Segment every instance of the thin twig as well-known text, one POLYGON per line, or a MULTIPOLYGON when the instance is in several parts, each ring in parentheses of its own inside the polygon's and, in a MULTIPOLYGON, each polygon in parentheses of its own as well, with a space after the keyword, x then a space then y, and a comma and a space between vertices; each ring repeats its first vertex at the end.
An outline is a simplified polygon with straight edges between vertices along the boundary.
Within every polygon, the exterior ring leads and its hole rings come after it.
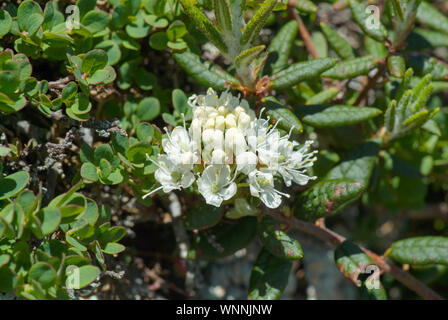
POLYGON ((355 102, 355 105, 360 105, 365 99, 369 90, 374 88, 378 82, 379 78, 383 76, 387 68, 387 65, 386 60, 380 62, 380 66, 378 69, 377 73, 371 78, 369 78, 367 83, 363 88, 360 93, 355 102))
POLYGON ((60 79, 56 81, 54 81, 48 82, 49 89, 50 88, 57 88, 61 89, 62 88, 73 79, 71 76, 67 76, 67 77, 60 79))
MULTIPOLYGON (((402 270, 396 266, 388 263, 385 258, 378 255, 365 248, 360 247, 362 251, 370 257, 383 271, 388 273, 407 287, 415 292, 423 298, 429 300, 443 300, 443 298, 423 283, 410 274, 402 270)), ((277 212, 270 212, 268 213, 280 221, 296 229, 314 236, 326 242, 335 246, 338 246, 347 239, 346 238, 325 227, 316 225, 312 223, 303 221, 293 218, 288 218, 277 212)))
POLYGON ((288 4, 288 11, 297 22, 299 26, 299 32, 307 50, 313 58, 319 58, 319 55, 315 46, 311 39, 310 35, 303 22, 300 16, 297 12, 295 8, 295 2, 294 0, 290 0, 288 4))

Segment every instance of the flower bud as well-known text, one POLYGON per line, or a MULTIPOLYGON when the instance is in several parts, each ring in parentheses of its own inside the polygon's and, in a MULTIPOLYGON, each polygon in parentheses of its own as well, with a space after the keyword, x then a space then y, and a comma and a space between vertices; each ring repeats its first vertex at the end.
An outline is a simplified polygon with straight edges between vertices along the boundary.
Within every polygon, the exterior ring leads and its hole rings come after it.
POLYGON ((215 129, 224 131, 225 129, 225 120, 224 116, 220 115, 215 118, 215 129))
POLYGON ((241 130, 245 131, 249 128, 251 120, 249 115, 244 112, 242 112, 239 114, 238 121, 238 128, 241 130))
POLYGON ((236 123, 236 119, 235 115, 231 114, 228 114, 225 119, 226 127, 227 129, 234 128, 237 126, 236 123))
POLYGON ((214 118, 211 118, 207 119, 207 120, 205 124, 205 128, 208 129, 213 129, 215 126, 215 122, 214 118))
POLYGON ((256 169, 256 167, 258 159, 255 153, 251 152, 243 152, 236 157, 237 169, 237 170, 242 172, 246 174, 248 174, 256 169))
POLYGON ((218 111, 219 115, 226 116, 228 112, 228 109, 224 106, 220 106, 218 109, 218 111))

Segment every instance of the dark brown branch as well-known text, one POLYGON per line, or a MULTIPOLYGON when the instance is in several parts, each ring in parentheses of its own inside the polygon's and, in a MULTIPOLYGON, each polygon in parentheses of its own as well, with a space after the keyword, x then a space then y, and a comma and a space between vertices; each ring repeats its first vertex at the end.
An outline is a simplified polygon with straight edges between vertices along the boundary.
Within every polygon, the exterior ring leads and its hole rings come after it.
MULTIPOLYGON (((378 255, 365 248, 360 247, 363 252, 369 256, 383 271, 388 273, 407 287, 415 292, 423 298, 429 300, 443 300, 443 298, 423 283, 410 274, 387 262, 385 258, 378 255)), ((335 246, 338 246, 347 239, 322 225, 318 226, 310 222, 306 222, 293 218, 288 218, 281 214, 276 212, 268 212, 275 218, 291 227, 316 237, 326 242, 335 246)))

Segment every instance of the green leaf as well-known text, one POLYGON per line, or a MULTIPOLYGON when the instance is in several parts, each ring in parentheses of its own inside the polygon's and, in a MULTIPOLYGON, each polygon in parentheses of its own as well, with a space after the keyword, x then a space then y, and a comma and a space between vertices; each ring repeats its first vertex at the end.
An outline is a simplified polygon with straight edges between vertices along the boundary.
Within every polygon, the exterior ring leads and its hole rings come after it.
POLYGON ((107 54, 108 58, 108 64, 110 65, 114 65, 118 63, 120 61, 121 57, 121 51, 119 45, 115 42, 111 40, 106 40, 99 43, 95 46, 96 49, 100 49, 104 50, 107 54))
POLYGON ((248 48, 257 37, 261 29, 265 24, 268 18, 272 12, 276 4, 277 0, 267 0, 263 2, 263 3, 250 20, 247 24, 246 28, 244 30, 241 38, 240 43, 243 48, 248 48))
POLYGON ((352 0, 354 1, 350 1, 350 6, 353 17, 356 22, 363 32, 374 39, 382 42, 386 39, 387 35, 387 31, 383 24, 377 18, 374 13, 367 13, 367 7, 361 4, 356 0, 352 0), (378 27, 375 26, 371 23, 374 23, 378 25, 378 27))
POLYGON ((166 31, 167 36, 170 41, 174 41, 181 38, 187 33, 187 29, 185 25, 182 21, 178 20, 172 22, 166 31))
POLYGON ((42 287, 43 288, 47 288, 51 286, 55 283, 57 274, 56 273, 56 272, 53 268, 49 263, 42 262, 38 262, 34 264, 33 264, 29 271, 28 276, 29 281, 34 280, 38 282, 42 287))
POLYGON ((274 75, 273 78, 272 85, 274 89, 285 89, 293 86, 302 81, 311 79, 319 76, 323 72, 327 70, 335 65, 337 60, 332 58, 321 58, 303 62, 296 63, 274 75))
POLYGON ((12 25, 12 19, 8 12, 4 10, 0 10, 0 38, 4 36, 9 33, 10 30, 12 25))
POLYGON ((366 36, 365 35, 364 43, 367 53, 373 57, 377 59, 384 59, 386 58, 388 54, 388 50, 383 42, 380 42, 370 37, 366 36))
POLYGON ((41 229, 44 235, 48 235, 54 232, 58 227, 61 221, 61 214, 58 208, 47 207, 40 210, 37 214, 37 216, 41 222, 41 229))
POLYGON ((358 199, 366 188, 366 186, 355 180, 342 178, 336 179, 325 178, 308 189, 304 192, 296 199, 294 207, 294 214, 297 218, 309 221, 314 221, 322 217, 327 217, 335 215, 348 205, 352 203, 358 199))
POLYGON ((373 57, 368 56, 366 57, 357 58, 341 62, 336 65, 322 74, 322 77, 327 77, 329 78, 342 80, 343 79, 353 78, 361 75, 365 75, 372 69, 377 66, 377 63, 373 57))
POLYGON ((429 3, 424 0, 420 5, 417 12, 417 19, 424 25, 435 30, 448 34, 448 18, 438 9, 429 3))
MULTIPOLYGON (((310 113, 302 118, 303 122, 314 127, 319 128, 334 127, 351 125, 359 123, 375 117, 383 113, 380 109, 369 107, 356 107, 340 105, 336 105, 326 108, 321 111, 317 108, 316 112, 310 111, 310 113)), ((307 109, 312 109, 314 107, 307 107, 307 109)))
POLYGON ((141 11, 139 11, 139 12, 135 18, 135 20, 130 23, 126 25, 125 29, 127 34, 132 38, 136 39, 140 39, 145 37, 149 34, 151 27, 152 26, 148 25, 144 19, 141 11))
POLYGON ((298 23, 294 20, 292 20, 287 23, 278 31, 276 35, 272 40, 267 50, 269 54, 268 58, 264 67, 263 72, 265 75, 269 75, 277 73, 282 70, 288 66, 288 61, 293 43, 297 35, 298 29, 298 23))
POLYGON ((167 47, 168 39, 168 38, 165 32, 161 31, 162 32, 157 32, 151 35, 150 40, 149 38, 149 43, 152 48, 156 50, 163 50, 167 47))
POLYGON ((121 252, 125 250, 125 246, 121 245, 123 244, 115 243, 107 243, 102 250, 104 252, 111 255, 120 253, 121 252))
POLYGON ((341 272, 348 278, 358 286, 361 286, 361 281, 359 278, 360 274, 364 273, 366 267, 372 264, 372 259, 368 256, 356 245, 350 241, 346 240, 336 249, 334 257, 336 264, 341 272))
POLYGON ((76 3, 80 13, 81 18, 82 17, 87 13, 92 10, 94 10, 97 0, 78 0, 76 3))
POLYGON ((299 134, 303 131, 303 127, 300 121, 294 113, 288 108, 282 105, 273 97, 269 97, 262 103, 262 107, 266 108, 267 115, 271 117, 271 119, 277 122, 280 121, 278 124, 278 127, 287 131, 291 130, 293 127, 292 132, 299 134))
POLYGON ((86 182, 94 182, 98 181, 98 174, 97 169, 93 163, 89 162, 85 162, 81 167, 81 171, 80 173, 82 178, 88 181, 86 182))
POLYGON ((329 27, 326 23, 321 22, 320 24, 322 32, 323 32, 327 40, 331 47, 341 59, 346 60, 355 58, 352 46, 347 40, 338 34, 338 32, 329 27))
POLYGON ((81 23, 85 28, 86 26, 87 30, 93 34, 95 34, 102 31, 106 28, 109 23, 110 19, 110 15, 105 12, 97 10, 91 10, 81 19, 81 23))
POLYGON ((251 63, 255 61, 258 56, 264 51, 265 47, 264 45, 259 45, 261 46, 253 47, 244 51, 237 56, 235 60, 235 64, 237 68, 248 68, 251 63))
POLYGON ((242 248, 246 247, 256 234, 256 219, 252 217, 246 217, 237 220, 231 223, 221 223, 205 232, 199 232, 196 236, 192 246, 195 251, 197 258, 208 260, 213 260, 230 255, 242 248))
POLYGON ((330 101, 338 95, 340 91, 336 88, 330 88, 325 90, 324 90, 314 95, 306 101, 306 105, 318 105, 326 103, 330 101))
POLYGON ((148 97, 150 98, 143 98, 138 105, 136 112, 137 117, 142 121, 150 121, 156 118, 160 113, 161 107, 160 109, 160 104, 158 99, 153 97, 148 97))
POLYGON ((66 102, 73 99, 76 95, 78 88, 78 87, 76 83, 77 82, 71 81, 63 88, 62 93, 62 101, 65 102, 66 102))
POLYGON ((392 56, 388 58, 388 65, 389 73, 393 76, 397 78, 401 78, 404 77, 405 69, 406 68, 404 58, 401 56, 392 56))
POLYGON ((0 179, 0 200, 12 197, 21 191, 27 185, 30 178, 29 174, 24 171, 20 171, 0 179))
POLYGON ((363 284, 361 288, 360 296, 360 300, 387 300, 387 295, 386 290, 382 286, 379 288, 370 287, 368 284, 368 280, 366 280, 363 284))
POLYGON ((4 267, 0 267, 0 290, 3 292, 13 292, 17 284, 17 275, 7 266, 2 266, 4 267))
POLYGON ((422 236, 401 240, 393 243, 391 247, 387 251, 386 255, 399 262, 405 264, 409 264, 418 266, 423 265, 437 264, 448 265, 448 237, 434 236, 422 236))
POLYGON ((185 226, 187 230, 198 230, 210 228, 216 225, 221 219, 223 211, 221 207, 219 208, 205 204, 203 204, 197 208, 187 211, 184 222, 185 226))
POLYGON ((190 0, 180 0, 184 8, 185 13, 189 16, 196 26, 208 39, 211 42, 221 51, 225 53, 229 50, 223 40, 219 31, 201 11, 201 10, 194 5, 190 0))
POLYGON ((252 270, 249 283, 249 293, 248 298, 251 300, 273 300, 278 299, 286 287, 288 280, 292 264, 291 261, 274 256, 265 249, 263 248, 259 254, 252 270))
POLYGON ((298 0, 296 1, 295 2, 295 7, 300 11, 304 13, 316 13, 317 9, 317 6, 310 0, 298 0))
POLYGON ((231 10, 227 1, 228 0, 213 0, 213 3, 215 15, 218 27, 223 31, 231 31, 232 29, 232 23, 231 10))
POLYGON ((80 289, 87 286, 91 283, 98 277, 100 273, 100 269, 98 267, 90 265, 86 265, 78 268, 74 268, 70 270, 67 274, 67 287, 70 289, 80 289))
POLYGON ((273 218, 269 216, 265 216, 258 224, 257 228, 257 232, 262 242, 264 247, 273 255, 280 258, 291 260, 297 260, 303 257, 303 252, 300 244, 297 240, 290 237, 287 233, 282 230, 279 230, 279 223, 273 218))
POLYGON ((42 23, 44 19, 42 10, 40 6, 36 2, 27 0, 27 1, 22 2, 18 8, 17 13, 17 20, 20 30, 25 31, 31 34, 35 33, 42 23))
POLYGON ((172 100, 174 108, 179 114, 184 114, 185 116, 190 108, 190 107, 188 103, 188 99, 185 93, 180 89, 174 89, 172 93, 172 100))
POLYGON ((106 67, 108 63, 108 58, 107 53, 103 50, 99 49, 96 49, 89 51, 84 58, 82 64, 82 72, 85 73, 89 74, 93 74, 95 71, 100 70, 106 67))
POLYGON ((126 152, 126 158, 131 162, 135 164, 143 164, 146 160, 146 154, 151 155, 152 151, 152 146, 149 142, 143 141, 141 141, 131 145, 126 152))
POLYGON ((353 149, 342 162, 329 171, 325 179, 349 179, 354 180, 362 184, 365 189, 368 185, 380 148, 378 141, 371 140, 363 143, 353 149))
POLYGON ((225 72, 216 72, 209 62, 202 62, 199 56, 191 52, 186 51, 182 53, 174 53, 173 56, 176 61, 192 78, 205 87, 211 87, 215 89, 221 91, 225 89, 225 85, 226 81, 233 83, 237 83, 237 80, 229 74, 225 72))

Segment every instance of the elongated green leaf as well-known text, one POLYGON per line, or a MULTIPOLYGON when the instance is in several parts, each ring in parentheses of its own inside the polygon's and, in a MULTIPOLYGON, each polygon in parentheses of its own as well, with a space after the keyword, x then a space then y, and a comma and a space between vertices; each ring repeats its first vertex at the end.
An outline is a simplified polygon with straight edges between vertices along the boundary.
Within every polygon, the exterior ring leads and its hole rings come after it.
POLYGON ((238 250, 245 247, 252 240, 256 233, 256 219, 252 217, 245 217, 230 223, 221 223, 211 229, 201 232, 197 235, 192 246, 195 251, 196 257, 207 260, 213 260, 227 256, 232 254, 238 250))
POLYGON ((329 88, 316 94, 306 101, 306 105, 316 105, 323 104, 327 102, 332 100, 333 98, 337 96, 340 91, 336 88, 329 88))
POLYGON ((279 223, 273 218, 269 216, 265 216, 262 221, 258 224, 257 228, 257 232, 265 248, 273 255, 279 258, 291 260, 295 260, 299 259, 303 256, 303 252, 300 244, 297 240, 292 238, 285 232, 279 229, 279 223))
POLYGON ((246 27, 243 32, 240 43, 244 47, 248 47, 255 39, 258 35, 261 29, 264 25, 269 16, 272 12, 276 4, 277 0, 266 0, 260 7, 255 14, 248 23, 246 27))
POLYGON ((432 80, 437 81, 441 80, 444 81, 448 81, 448 65, 441 61, 434 58, 430 58, 420 56, 414 57, 410 59, 410 64, 412 68, 413 68, 417 75, 421 76, 425 76, 429 74, 431 75, 432 80))
POLYGON ((248 298, 252 300, 273 300, 278 299, 286 287, 288 280, 292 262, 285 259, 279 258, 270 254, 268 250, 262 249, 258 256, 251 273, 249 284, 249 293, 248 298))
POLYGON ((338 56, 344 60, 352 59, 355 58, 353 50, 351 45, 348 41, 327 25, 325 23, 321 22, 320 26, 322 31, 327 39, 327 40, 331 47, 336 53, 338 56))
POLYGON ((263 72, 265 75, 269 75, 274 74, 282 70, 288 66, 288 61, 293 42, 297 35, 298 29, 298 23, 294 20, 287 23, 280 29, 276 35, 272 40, 268 48, 269 56, 264 67, 263 72))
POLYGON ((345 61, 339 63, 330 69, 326 71, 322 74, 322 77, 326 77, 334 79, 339 79, 339 80, 351 78, 358 76, 367 74, 370 70, 377 66, 377 63, 373 57, 367 56, 369 57, 363 57, 345 61))
POLYGON ((432 236, 424 236, 418 237, 410 238, 394 242, 388 250, 386 254, 393 259, 401 263, 415 265, 420 265, 439 264, 448 265, 448 237, 432 236))
POLYGON ((278 123, 278 127, 287 131, 291 130, 293 127, 292 132, 299 134, 303 131, 303 127, 300 121, 294 113, 288 108, 279 103, 274 97, 269 97, 262 103, 262 107, 266 108, 266 112, 272 119, 276 121, 281 121, 278 123))
POLYGON ((214 71, 210 63, 201 61, 200 57, 190 52, 186 51, 182 53, 173 53, 174 58, 179 65, 194 79, 200 84, 206 87, 211 87, 217 90, 224 90, 226 81, 233 83, 237 83, 236 79, 230 75, 224 72, 218 73, 214 71))
POLYGON ((332 58, 321 58, 304 62, 296 63, 274 75, 273 78, 272 85, 274 89, 283 89, 291 87, 302 81, 314 78, 319 76, 323 72, 329 69, 335 65, 337 60, 332 58))
POLYGON ((213 0, 215 15, 218 26, 221 30, 230 31, 232 30, 232 19, 230 11, 230 7, 228 1, 226 0, 213 0))
POLYGON ((352 150, 343 161, 328 172, 325 179, 351 179, 361 183, 365 188, 368 185, 378 153, 380 149, 380 145, 378 141, 374 140, 370 140, 359 145, 352 150))
POLYGON ((300 11, 306 13, 315 13, 317 10, 317 6, 310 0, 298 0, 296 1, 295 2, 295 7, 300 11))
POLYGON ((386 29, 379 19, 379 9, 380 8, 376 7, 378 15, 372 11, 369 12, 368 7, 361 4, 356 0, 352 0, 354 1, 350 1, 350 6, 353 17, 358 25, 362 30, 366 34, 378 41, 384 41, 387 36, 387 31, 386 29))
POLYGON ((224 42, 219 31, 201 11, 201 10, 194 5, 192 3, 190 0, 180 0, 183 6, 186 13, 195 24, 196 26, 208 39, 211 42, 220 50, 225 53, 228 52, 228 48, 224 42))
POLYGON ((432 5, 425 1, 420 4, 417 13, 417 19, 426 26, 438 31, 448 34, 448 19, 445 15, 432 5))
POLYGON ((335 215, 348 205, 357 200, 365 189, 366 186, 357 181, 349 179, 329 179, 325 178, 308 189, 297 198, 294 205, 294 214, 297 218, 310 221, 314 221, 320 218, 335 215))
POLYGON ((235 61, 235 64, 237 68, 242 68, 246 67, 246 68, 264 51, 265 47, 264 45, 260 45, 260 46, 253 47, 244 51, 240 54, 238 56, 235 61))
POLYGON ((303 122, 312 126, 319 128, 332 127, 352 125, 358 123, 362 122, 375 117, 381 114, 383 112, 379 109, 370 107, 357 107, 340 105, 336 105, 324 109, 324 110, 319 112, 313 113, 302 118, 303 122))

